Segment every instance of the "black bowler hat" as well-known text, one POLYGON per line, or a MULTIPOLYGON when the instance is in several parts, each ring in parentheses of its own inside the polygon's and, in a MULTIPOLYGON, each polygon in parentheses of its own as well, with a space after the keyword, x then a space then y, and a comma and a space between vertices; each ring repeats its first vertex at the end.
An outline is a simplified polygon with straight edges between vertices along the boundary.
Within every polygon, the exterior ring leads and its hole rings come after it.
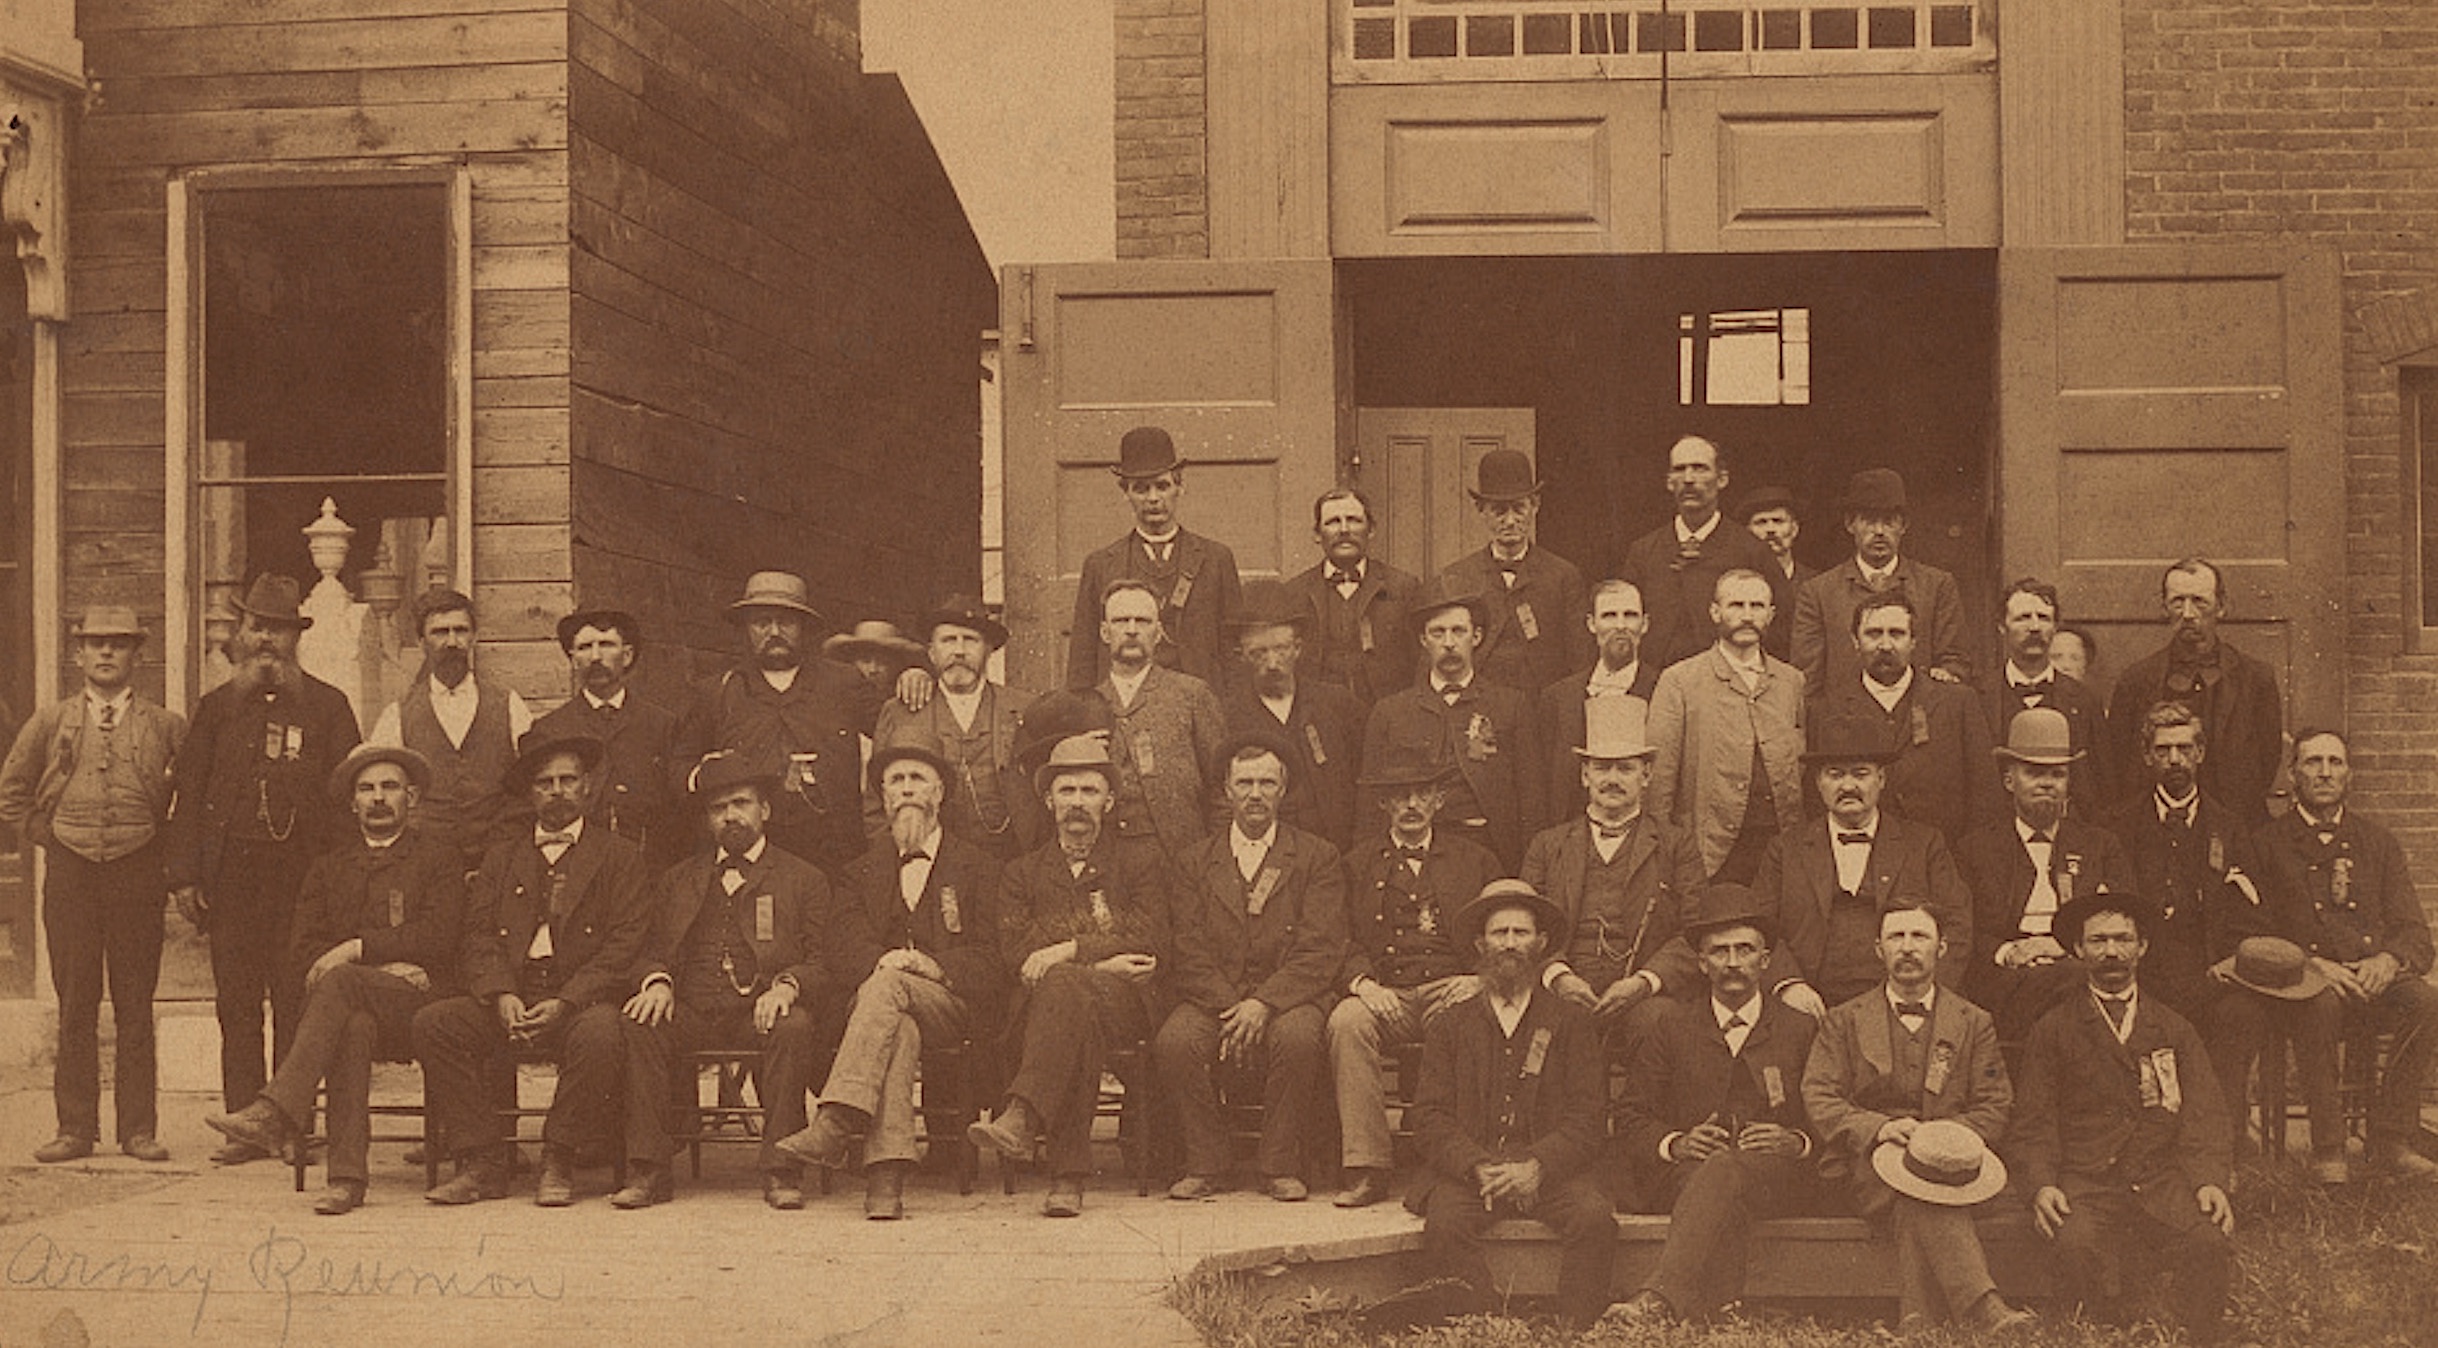
POLYGON ((972 595, 960 594, 949 597, 922 618, 921 635, 927 643, 935 633, 938 626, 947 625, 965 628, 980 634, 988 646, 994 649, 1004 646, 1009 634, 1002 623, 993 617, 980 599, 972 595))
POLYGON ((1748 523, 1753 516, 1766 510, 1783 509, 1792 512, 1796 510, 1796 503, 1792 493, 1788 488, 1778 485, 1765 485, 1750 492, 1739 500, 1733 513, 1738 521, 1748 523))
POLYGON ((1896 470, 1885 468, 1873 468, 1856 472, 1850 480, 1844 503, 1845 513, 1870 515, 1903 514, 1909 509, 1905 481, 1896 470))
POLYGON ((1111 470, 1120 479, 1148 479, 1185 466, 1169 433, 1161 427, 1145 426, 1129 430, 1121 439, 1118 462, 1111 470))
POLYGON ((1475 486, 1469 494, 1479 503, 1502 503, 1523 500, 1537 496, 1545 485, 1538 480, 1532 459, 1519 450, 1500 448, 1486 452, 1477 465, 1475 486))

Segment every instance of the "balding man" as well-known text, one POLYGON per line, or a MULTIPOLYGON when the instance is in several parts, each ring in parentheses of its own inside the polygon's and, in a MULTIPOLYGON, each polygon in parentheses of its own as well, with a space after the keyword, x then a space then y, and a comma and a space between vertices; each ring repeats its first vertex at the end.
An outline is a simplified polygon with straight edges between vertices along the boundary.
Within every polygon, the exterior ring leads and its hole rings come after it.
POLYGON ((1655 751, 1649 806, 1655 815, 1693 837, 1710 878, 1750 883, 1771 838, 1800 818, 1804 712, 1802 678, 1792 666, 1767 655, 1762 643, 1773 612, 1769 582, 1757 572, 1739 569, 1720 576, 1710 610, 1716 640, 1711 649, 1667 669, 1653 691, 1649 735, 1655 751))
POLYGON ((2172 563, 2161 576, 2161 607, 2170 627, 2168 644, 2128 668, 2116 682, 2109 710, 2109 760, 2119 799, 2138 795, 2147 777, 2142 770, 2146 714, 2159 702, 2180 703, 2199 714, 2209 748, 2199 776, 2200 787, 2249 827, 2267 822, 2269 798, 2282 755, 2282 702, 2275 670, 2222 639, 2219 629, 2229 607, 2223 576, 2215 564, 2195 556, 2172 563))
POLYGON ((1581 809, 1585 799, 1576 760, 1569 749, 1583 741, 1586 706, 1595 699, 1630 696, 1648 703, 1663 665, 1644 656, 1644 637, 1649 620, 1640 588, 1630 581, 1610 578, 1593 587, 1588 624, 1597 650, 1593 664, 1539 690, 1538 705, 1544 749, 1548 750, 1550 767, 1549 810, 1556 817, 1581 809))
POLYGON ((1772 555, 1751 533, 1728 520, 1720 509, 1721 497, 1732 479, 1724 453, 1714 442, 1699 436, 1681 436, 1668 452, 1666 485, 1676 512, 1667 524, 1632 542, 1618 573, 1638 586, 1648 614, 1647 657, 1660 670, 1707 648, 1715 636, 1707 614, 1719 577, 1739 567, 1768 575, 1772 555))

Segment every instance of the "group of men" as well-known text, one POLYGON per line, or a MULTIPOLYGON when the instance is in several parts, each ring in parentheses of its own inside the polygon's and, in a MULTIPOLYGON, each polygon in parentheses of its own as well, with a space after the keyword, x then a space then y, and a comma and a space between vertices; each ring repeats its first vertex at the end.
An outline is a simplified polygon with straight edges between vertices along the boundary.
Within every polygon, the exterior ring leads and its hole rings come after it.
POLYGON ((1371 503, 1343 486, 1314 502, 1318 564, 1282 582, 1240 582, 1229 548, 1180 524, 1186 465, 1164 430, 1128 432, 1114 470, 1136 526, 1083 564, 1064 689, 1034 698, 985 675, 1007 631, 972 598, 943 602, 907 637, 876 621, 810 646, 821 619, 800 576, 757 572, 730 608, 746 655, 665 711, 628 685, 643 636, 629 613, 589 609, 558 624, 576 694, 542 718, 474 666, 473 604, 438 590, 413 607, 424 669, 361 745, 345 698, 296 667, 297 586, 271 575, 247 592, 227 683, 186 723, 129 691, 144 634, 131 613, 97 607, 72 632, 86 688, 28 723, 0 772, 0 811, 49 853, 44 906, 63 1018, 53 1161, 89 1154, 99 1138, 94 1025, 105 972, 118 1016, 120 1146, 155 1159, 149 1012, 165 889, 210 938, 223 1041, 225 1163, 284 1151, 328 1114, 330 1214, 365 1200, 365 1100, 375 1059, 420 1060, 432 1141, 453 1170, 426 1198, 464 1204, 509 1192, 516 1063, 557 1063, 535 1200, 574 1203, 579 1165, 622 1158, 619 1208, 669 1199, 674 1120, 695 1103, 692 1049, 757 1050, 765 1201, 802 1207, 806 1166, 863 1167, 867 1216, 901 1215, 927 1050, 946 1050, 994 1104, 968 1140, 1047 1171, 1047 1215, 1081 1212, 1105 1068, 1142 1065, 1179 1200, 1217 1193, 1238 1169, 1224 1100, 1262 1103, 1254 1175, 1281 1202, 1336 1174, 1340 1207, 1376 1204, 1393 1191, 1392 1057, 1419 1040, 1420 1085, 1402 1116, 1422 1168, 1405 1188, 1435 1260, 1487 1296, 1486 1224, 1530 1215, 1561 1233, 1560 1310, 1580 1321, 1608 1306, 1615 1203, 1675 1214, 1668 1251, 1625 1315, 1698 1316, 1737 1296, 1750 1222, 1839 1200, 1893 1226, 1904 1315, 2009 1325, 1969 1220, 2013 1168, 2076 1296, 2099 1307, 2125 1289, 2124 1255, 2170 1255, 2179 1311, 2203 1335, 2224 1317, 2232 1159, 2253 1063, 2277 1034, 2296 1045, 2318 1180, 2350 1177, 2335 1076, 2339 1042, 2392 1034, 2365 1161, 2416 1177, 2438 1171, 2412 1147, 2438 1012, 2429 931, 2394 837, 2349 806, 2348 740, 2333 728, 2292 735, 2293 810, 2268 813, 2285 741, 2274 675, 2221 638, 2224 578, 2200 558, 2165 570, 2166 647, 2124 672, 2108 704, 2054 660, 2059 594, 2025 579, 2002 596, 2003 666, 1972 686, 1955 579, 1905 554, 1906 484, 1886 468, 1856 473, 1843 505, 1854 556, 1818 575, 1794 562, 1795 501, 1765 487, 1729 522, 1721 448, 1688 435, 1667 454, 1672 517, 1597 585, 1536 541, 1541 482, 1523 454, 1485 454, 1471 491, 1490 541, 1426 582, 1373 557, 1371 503))

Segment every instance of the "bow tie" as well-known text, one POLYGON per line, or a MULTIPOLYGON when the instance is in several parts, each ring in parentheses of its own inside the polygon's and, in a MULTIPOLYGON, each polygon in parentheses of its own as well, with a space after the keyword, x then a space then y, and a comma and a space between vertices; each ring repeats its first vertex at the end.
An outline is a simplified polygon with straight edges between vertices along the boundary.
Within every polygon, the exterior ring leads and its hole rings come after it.
POLYGON ((1927 1017, 1929 1009, 1926 1003, 1919 1001, 1898 1001, 1896 1005, 1896 1014, 1902 1017, 1927 1017))
POLYGON ((1394 851, 1398 858, 1404 861, 1419 863, 1427 858, 1427 848, 1420 846, 1399 845, 1393 845, 1394 851))
POLYGON ((2011 685, 2017 696, 2026 701, 2047 696, 2054 690, 2054 679, 2043 679, 2035 682, 2011 685))
POLYGON ((1513 560, 1493 558, 1493 564, 1503 575, 1512 576, 1516 574, 1520 568, 1522 559, 1518 558, 1513 560))
POLYGON ((554 846, 571 846, 578 840, 573 832, 547 832, 536 835, 536 848, 546 848, 554 846))
POLYGON ((1332 568, 1329 573, 1328 580, 1331 585, 1358 585, 1362 579, 1357 571, 1332 568))
POLYGON ((1840 845, 1869 845, 1872 841, 1872 835, 1866 832, 1854 831, 1839 831, 1835 836, 1836 842, 1840 845))
POLYGON ((900 868, 920 861, 925 862, 932 860, 929 854, 922 850, 918 849, 900 855, 900 868))
POLYGON ((1741 1016, 1739 1012, 1731 1015, 1722 1025, 1722 1032, 1728 1032, 1747 1027, 1747 1023, 1741 1016))
POLYGON ((722 873, 742 873, 746 864, 744 858, 736 855, 723 853, 718 860, 717 870, 722 873))

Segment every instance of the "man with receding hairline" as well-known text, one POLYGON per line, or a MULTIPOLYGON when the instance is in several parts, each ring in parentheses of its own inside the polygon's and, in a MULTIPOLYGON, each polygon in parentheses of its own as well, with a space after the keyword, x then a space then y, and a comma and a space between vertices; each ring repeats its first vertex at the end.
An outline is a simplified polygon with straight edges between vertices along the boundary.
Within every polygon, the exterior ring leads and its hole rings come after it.
POLYGON ((2117 680, 2109 707, 2110 764, 2118 799, 2140 794, 2142 787, 2142 721, 2149 708, 2162 701, 2179 702, 2200 714, 2210 748, 2202 767, 2201 787, 2249 826, 2268 819, 2268 801, 2283 752, 2281 695, 2274 670, 2223 639, 2219 629, 2230 608, 2223 574, 2213 562, 2190 556, 2170 565, 2161 576, 2161 607, 2170 627, 2167 645, 2129 667, 2117 680))
POLYGON ((1715 636, 1706 614, 1719 577, 1738 567, 1766 575, 1774 560, 1766 546, 1723 514, 1719 503, 1732 478, 1724 451, 1710 439, 1688 434, 1678 438, 1667 454, 1666 485, 1676 512, 1669 522, 1630 543, 1617 573, 1636 584, 1648 615, 1647 657, 1659 670, 1701 651, 1715 636))

